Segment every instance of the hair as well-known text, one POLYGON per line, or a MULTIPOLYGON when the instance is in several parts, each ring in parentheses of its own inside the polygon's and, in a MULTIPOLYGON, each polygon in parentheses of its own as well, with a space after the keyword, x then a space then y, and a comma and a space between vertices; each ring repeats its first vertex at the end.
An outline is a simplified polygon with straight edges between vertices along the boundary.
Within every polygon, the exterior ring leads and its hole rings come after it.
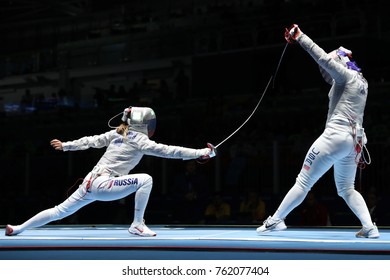
POLYGON ((125 137, 127 137, 127 134, 129 130, 128 124, 123 123, 121 124, 116 128, 116 132, 121 135, 125 137))

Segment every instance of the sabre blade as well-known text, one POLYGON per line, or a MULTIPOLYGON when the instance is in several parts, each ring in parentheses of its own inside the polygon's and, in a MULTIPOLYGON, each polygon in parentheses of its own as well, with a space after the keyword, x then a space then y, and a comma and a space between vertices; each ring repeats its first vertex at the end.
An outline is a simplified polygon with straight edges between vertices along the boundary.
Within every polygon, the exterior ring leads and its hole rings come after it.
POLYGON ((271 76, 260 98, 257 104, 252 112, 246 120, 232 133, 226 138, 218 144, 215 146, 215 150, 216 149, 230 138, 242 128, 250 119, 254 114, 259 106, 266 92, 267 91, 273 77, 274 76, 271 76))

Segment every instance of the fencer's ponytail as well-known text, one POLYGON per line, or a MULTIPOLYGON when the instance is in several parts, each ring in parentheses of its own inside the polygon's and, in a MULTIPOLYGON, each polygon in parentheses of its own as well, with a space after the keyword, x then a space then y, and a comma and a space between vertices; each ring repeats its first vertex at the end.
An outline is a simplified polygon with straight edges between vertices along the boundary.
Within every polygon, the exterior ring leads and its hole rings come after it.
POLYGON ((129 124, 123 123, 121 124, 116 128, 116 132, 124 137, 127 137, 127 134, 129 130, 128 125, 129 124))

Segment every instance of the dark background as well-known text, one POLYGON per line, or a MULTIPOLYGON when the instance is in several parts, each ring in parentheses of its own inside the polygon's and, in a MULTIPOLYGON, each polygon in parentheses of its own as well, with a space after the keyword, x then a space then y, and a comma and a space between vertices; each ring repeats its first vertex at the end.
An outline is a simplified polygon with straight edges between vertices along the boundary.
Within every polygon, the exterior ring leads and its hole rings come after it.
MULTIPOLYGON (((383 1, 308 1, 226 0, 160 1, 156 0, 122 1, 31 1, 0 1, 0 75, 1 169, 0 224, 22 222, 37 212, 60 203, 77 185, 76 180, 88 174, 104 150, 91 150, 69 153, 54 151, 49 144, 50 139, 72 140, 83 136, 104 133, 108 128, 107 121, 128 106, 150 106, 157 112, 158 124, 154 140, 162 143, 198 148, 204 147, 208 141, 216 145, 243 123, 255 107, 270 77, 274 74, 285 45, 284 29, 294 23, 327 51, 343 46, 351 50, 369 83, 369 93, 364 124, 369 142, 367 146, 373 163, 357 174, 356 187, 365 197, 374 193, 378 202, 377 225, 384 226, 390 223, 388 182, 389 166, 389 100, 388 95, 390 76, 388 49, 390 24, 383 1), (31 95, 31 102, 24 97, 28 90, 31 95)), ((323 130, 326 118, 328 86, 322 79, 317 66, 298 45, 288 45, 274 83, 268 90, 257 112, 240 131, 219 148, 218 157, 196 168, 208 179, 204 182, 203 199, 197 207, 204 207, 215 192, 220 192, 232 208, 232 216, 225 223, 237 224, 241 222, 237 217, 239 203, 250 190, 254 190, 266 201, 267 214, 272 214, 281 199, 294 182, 309 146, 323 130)), ((146 215, 149 223, 195 223, 177 212, 192 214, 178 195, 178 179, 185 171, 185 161, 145 157, 133 172, 146 172, 154 177, 154 187, 146 215)), ((133 195, 118 202, 95 202, 60 223, 131 223, 133 195)), ((331 169, 313 188, 320 200, 328 207, 333 225, 359 225, 355 217, 336 193, 331 169)), ((289 216, 289 224, 299 223, 298 209, 289 216)))

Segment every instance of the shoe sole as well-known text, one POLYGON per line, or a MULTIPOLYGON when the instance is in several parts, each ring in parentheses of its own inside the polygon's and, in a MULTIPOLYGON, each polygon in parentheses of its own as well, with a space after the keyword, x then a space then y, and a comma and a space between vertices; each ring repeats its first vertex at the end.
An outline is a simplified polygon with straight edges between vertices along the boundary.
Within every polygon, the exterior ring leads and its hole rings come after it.
POLYGON ((374 236, 365 236, 355 235, 357 239, 358 238, 363 238, 376 239, 380 237, 380 235, 374 236))

